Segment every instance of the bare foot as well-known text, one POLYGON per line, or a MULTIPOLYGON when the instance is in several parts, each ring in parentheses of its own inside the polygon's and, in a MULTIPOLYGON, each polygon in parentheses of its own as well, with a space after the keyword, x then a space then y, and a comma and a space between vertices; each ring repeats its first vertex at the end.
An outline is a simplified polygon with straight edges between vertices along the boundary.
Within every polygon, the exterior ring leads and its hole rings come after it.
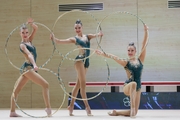
POLYGON ((23 116, 19 115, 15 112, 11 112, 10 115, 10 117, 21 117, 23 116))
POLYGON ((73 113, 73 109, 75 108, 68 106, 67 108, 69 111, 69 115, 71 116, 75 116, 71 113, 73 113))
POLYGON ((91 112, 91 111, 90 107, 88 107, 86 108, 87 116, 93 116, 91 112))
POLYGON ((45 110, 47 114, 48 117, 52 116, 51 113, 51 108, 46 108, 45 110))
POLYGON ((113 112, 109 112, 107 113, 111 116, 118 116, 116 114, 116 110, 111 111, 113 112))

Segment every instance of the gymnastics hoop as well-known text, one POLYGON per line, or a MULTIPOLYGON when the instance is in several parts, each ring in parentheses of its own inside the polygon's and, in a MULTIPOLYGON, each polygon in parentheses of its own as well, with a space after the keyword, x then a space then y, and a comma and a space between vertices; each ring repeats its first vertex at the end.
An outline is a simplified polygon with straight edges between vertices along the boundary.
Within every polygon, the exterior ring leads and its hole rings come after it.
POLYGON ((68 60, 71 60, 77 62, 75 61, 80 61, 90 58, 95 52, 95 50, 91 48, 75 48, 74 50, 70 51, 67 53, 66 54, 63 58, 62 60, 64 61, 64 58, 68 60), (70 54, 75 51, 83 49, 84 50, 85 50, 93 50, 94 51, 92 55, 91 53, 89 56, 82 58, 75 59, 66 57, 70 55, 68 54, 70 54))
MULTIPOLYGON (((57 18, 52 28, 52 32, 54 32, 54 28, 56 24, 59 20, 61 18, 65 15, 73 12, 81 12, 85 13, 90 14, 90 15, 97 23, 98 24, 99 24, 99 21, 95 18, 93 14, 89 12, 80 10, 81 9, 76 9, 69 11, 65 12, 57 18)), ((60 51, 56 49, 56 51, 60 56, 65 57, 62 53, 58 52, 60 51)), ((102 29, 100 25, 98 25, 99 29, 100 29, 101 32, 102 30, 102 29)), ((88 58, 87 56, 86 58, 80 59, 78 60, 83 60, 88 58)), ((103 36, 100 36, 100 40, 98 41, 101 41, 102 37, 103 36)), ((95 53, 95 50, 93 53, 92 52, 90 56, 95 53)), ((70 58, 69 58, 69 60, 74 60, 70 58)), ((54 38, 54 34, 52 34, 53 36, 54 38)), ((96 47, 98 48, 99 45, 96 47)), ((97 43, 99 44, 101 43, 97 43)), ((98 30, 98 29, 97 28, 97 30, 98 30)), ((97 39, 97 36, 96 37, 97 39)), ((67 58, 67 57, 66 56, 66 58, 67 58)))
MULTIPOLYGON (((107 80, 105 85, 99 93, 92 97, 84 99, 78 98, 71 95, 64 89, 63 90, 66 95, 77 100, 89 100, 93 99, 97 97, 104 91, 108 84, 110 77, 110 71, 109 66, 105 58, 104 59, 104 60, 106 64, 108 71, 108 75, 107 80)), ((68 55, 76 50, 81 49, 87 49, 96 51, 94 49, 90 48, 78 48, 74 50, 69 52, 65 55, 65 57, 63 57, 59 65, 58 70, 58 80, 63 82, 63 80, 59 77, 60 75, 60 68, 62 64, 62 63, 66 57, 67 55, 68 57, 68 55)), ((79 61, 82 59, 77 60, 79 61)), ((71 58, 70 60, 72 60, 71 58)))
MULTIPOLYGON (((42 116, 34 116, 27 113, 19 107, 19 106, 16 101, 14 94, 15 89, 17 85, 17 83, 20 81, 17 80, 14 86, 13 92, 12 96, 13 94, 13 98, 16 105, 18 109, 26 115, 33 118, 44 118, 49 117, 53 115, 62 108, 63 103, 64 104, 66 97, 65 99, 66 95, 64 92, 64 97, 62 102, 59 108, 50 115, 42 116)), ((49 69, 45 68, 39 68, 39 69, 47 71, 53 74, 59 78, 58 74, 49 69)), ((63 90, 65 89, 65 87, 62 81, 60 84, 60 85, 63 90)), ((29 70, 28 70, 21 75, 23 75, 30 71, 34 71, 35 70, 31 69, 29 70)))
MULTIPOLYGON (((105 16, 100 22, 97 27, 96 34, 97 32, 99 27, 106 18, 114 14, 122 13, 123 14, 128 14, 135 17, 140 21, 141 21, 144 26, 145 24, 141 18, 136 15, 126 11, 115 11, 117 12, 110 13, 110 14, 105 16)), ((131 58, 131 59, 141 55, 141 54, 145 49, 146 48, 149 41, 149 37, 148 37, 144 47, 142 49, 140 53, 138 54, 140 55, 137 55, 131 58)), ((99 47, 105 55, 109 56, 110 58, 117 59, 117 58, 115 58, 110 55, 106 54, 106 53, 102 48, 100 45, 101 44, 97 44, 99 45, 99 47)), ((122 60, 129 59, 127 58, 118 58, 119 61, 121 59, 122 60)), ((147 36, 149 36, 149 33, 147 29, 147 36)), ((96 39, 97 43, 98 43, 97 36, 96 39)))
MULTIPOLYGON (((23 24, 26 24, 27 26, 27 23, 24 23, 20 25, 13 29, 8 36, 6 40, 5 47, 5 53, 8 60, 11 65, 15 68, 19 70, 23 70, 22 69, 13 64, 8 55, 7 48, 8 42, 11 36, 14 32, 15 31, 20 28, 23 24)), ((47 66, 47 64, 51 59, 52 58, 55 51, 55 47, 54 40, 52 42, 53 46, 54 46, 53 51, 51 55, 46 62, 42 65, 39 67, 44 67, 46 64, 47 66)), ((51 33, 53 32, 48 28, 48 27, 43 24, 35 22, 34 23, 44 27, 45 28, 51 33)), ((54 39, 54 37, 52 38, 54 39)))

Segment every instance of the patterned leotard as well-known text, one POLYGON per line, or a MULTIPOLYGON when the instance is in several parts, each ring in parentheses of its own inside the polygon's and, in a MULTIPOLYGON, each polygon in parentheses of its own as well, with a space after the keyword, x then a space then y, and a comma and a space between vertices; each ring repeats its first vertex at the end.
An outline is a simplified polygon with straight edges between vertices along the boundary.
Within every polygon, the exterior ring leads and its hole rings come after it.
MULTIPOLYGON (((29 53, 30 51, 33 56, 34 58, 35 63, 36 61, 37 56, 36 49, 31 43, 32 46, 26 44, 22 42, 21 44, 24 44, 29 51, 29 53)), ((21 71, 20 69, 21 74, 25 71, 29 69, 30 69, 34 68, 32 64, 31 65, 30 61, 25 61, 21 67, 21 71)), ((20 51, 25 54, 23 50, 20 48, 20 51)))
POLYGON ((137 91, 141 89, 141 78, 143 67, 143 65, 139 59, 138 60, 139 64, 137 65, 131 64, 129 60, 127 64, 124 68, 126 69, 124 70, 127 70, 130 74, 130 78, 129 79, 125 81, 125 85, 133 81, 137 83, 136 91, 137 89, 137 91))
MULTIPOLYGON (((85 42, 76 37, 75 36, 76 41, 76 45, 78 45, 82 47, 83 48, 90 48, 90 39, 89 41, 88 36, 86 36, 87 38, 87 42, 85 42)), ((84 54, 80 54, 74 59, 82 59, 89 56, 90 54, 90 50, 88 49, 84 49, 84 54)), ((88 59, 83 60, 84 64, 84 67, 87 68, 89 67, 89 58, 86 58, 88 59)))

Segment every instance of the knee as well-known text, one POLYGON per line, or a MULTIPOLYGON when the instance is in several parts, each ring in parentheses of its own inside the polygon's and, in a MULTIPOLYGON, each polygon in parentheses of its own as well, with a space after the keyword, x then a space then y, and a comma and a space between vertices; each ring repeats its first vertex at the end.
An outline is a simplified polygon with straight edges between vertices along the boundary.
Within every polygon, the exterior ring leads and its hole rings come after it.
POLYGON ((132 89, 136 89, 137 85, 137 83, 135 82, 131 82, 131 87, 132 89))
POLYGON ((21 90, 20 88, 16 88, 12 93, 12 96, 16 97, 19 93, 21 90))
POLYGON ((74 88, 80 88, 80 84, 78 83, 77 82, 74 88))
POLYGON ((80 87, 80 89, 85 90, 86 86, 87 85, 81 84, 80 87))
POLYGON ((49 83, 47 82, 45 82, 43 86, 43 88, 48 89, 49 87, 49 83))
POLYGON ((12 92, 11 98, 16 98, 18 94, 15 90, 14 92, 12 92))
POLYGON ((136 116, 138 112, 138 110, 136 109, 133 111, 130 110, 131 113, 129 114, 131 115, 132 112, 134 117, 135 116, 136 116))

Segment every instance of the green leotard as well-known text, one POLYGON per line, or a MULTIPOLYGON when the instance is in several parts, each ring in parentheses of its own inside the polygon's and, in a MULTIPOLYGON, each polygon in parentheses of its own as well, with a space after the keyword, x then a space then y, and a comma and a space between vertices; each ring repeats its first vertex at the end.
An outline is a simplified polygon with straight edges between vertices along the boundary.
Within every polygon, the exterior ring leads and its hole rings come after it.
MULTIPOLYGON (((35 63, 36 61, 37 56, 36 49, 31 43, 32 46, 26 44, 22 42, 21 44, 24 44, 29 51, 29 53, 30 51, 33 56, 34 58, 35 63)), ((20 73, 21 72, 22 73, 28 69, 30 69, 34 68, 32 64, 29 62, 24 62, 22 66, 21 67, 20 73)), ((20 48, 20 51, 25 54, 23 50, 20 48)))
POLYGON ((137 91, 141 89, 141 78, 143 67, 143 65, 139 59, 138 58, 139 64, 137 65, 131 64, 129 60, 127 64, 124 68, 126 68, 124 69, 130 72, 130 78, 129 79, 125 81, 125 85, 133 81, 137 83, 137 87, 136 88, 137 91))
MULTIPOLYGON (((76 45, 79 45, 83 48, 90 48, 90 40, 88 38, 88 36, 86 36, 88 40, 87 42, 85 42, 76 37, 75 36, 76 41, 76 45)), ((88 49, 84 49, 84 51, 85 51, 83 55, 79 55, 75 58, 78 59, 82 59, 89 56, 90 54, 90 50, 88 49)), ((87 58, 86 60, 85 58, 85 62, 83 59, 84 63, 84 67, 87 68, 89 67, 89 58, 87 58)))

